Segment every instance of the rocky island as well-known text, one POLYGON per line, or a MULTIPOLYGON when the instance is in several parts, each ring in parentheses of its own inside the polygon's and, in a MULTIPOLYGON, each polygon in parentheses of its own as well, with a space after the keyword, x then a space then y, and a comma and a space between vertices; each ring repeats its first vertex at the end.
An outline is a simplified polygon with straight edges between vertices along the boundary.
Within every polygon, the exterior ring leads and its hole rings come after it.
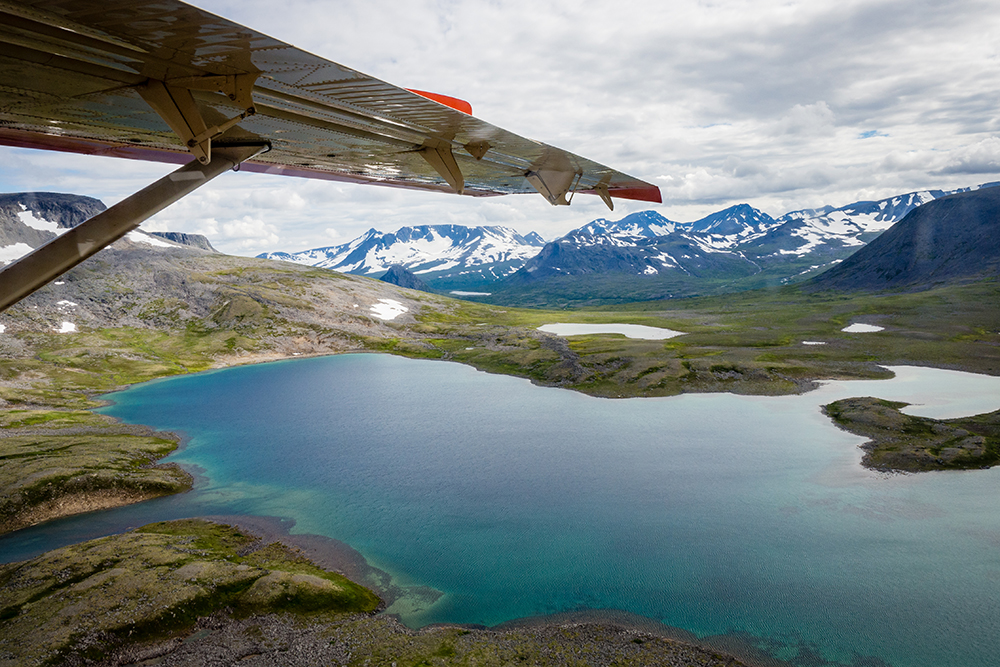
POLYGON ((1000 462, 1000 411, 970 417, 942 420, 907 415, 899 411, 908 404, 869 397, 843 399, 824 406, 824 412, 842 429, 870 439, 860 447, 865 451, 862 462, 866 467, 886 471, 920 472, 932 470, 988 468, 1000 462))

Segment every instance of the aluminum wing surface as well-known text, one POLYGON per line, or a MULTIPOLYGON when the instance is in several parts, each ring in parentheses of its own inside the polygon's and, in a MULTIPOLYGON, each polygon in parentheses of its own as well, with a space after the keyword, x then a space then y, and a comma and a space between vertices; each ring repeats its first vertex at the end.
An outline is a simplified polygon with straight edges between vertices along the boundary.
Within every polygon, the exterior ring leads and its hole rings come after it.
POLYGON ((447 98, 403 89, 311 54, 177 0, 0 0, 0 144, 180 163, 196 158, 207 165, 214 149, 267 143, 269 150, 243 162, 243 170, 483 196, 539 191, 552 204, 565 204, 577 192, 597 194, 611 207, 611 197, 661 202, 657 187, 572 153, 525 138, 475 118, 447 98))

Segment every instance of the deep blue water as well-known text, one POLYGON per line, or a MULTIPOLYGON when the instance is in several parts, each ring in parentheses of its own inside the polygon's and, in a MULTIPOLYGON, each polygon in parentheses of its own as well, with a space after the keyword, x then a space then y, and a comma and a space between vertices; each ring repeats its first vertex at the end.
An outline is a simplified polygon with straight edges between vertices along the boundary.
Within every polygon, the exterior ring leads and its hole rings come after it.
MULTIPOLYGON (((12 560, 85 537, 166 518, 214 514, 252 514, 294 518, 296 532, 326 535, 348 543, 403 585, 428 586, 444 593, 434 605, 406 596, 392 608, 413 626, 442 622, 493 624, 528 616, 586 609, 621 609, 705 636, 733 634, 753 639, 779 657, 807 664, 813 654, 832 664, 956 667, 1000 664, 1000 494, 998 470, 881 477, 860 468, 859 438, 834 428, 817 407, 841 397, 870 395, 931 404, 964 393, 979 401, 968 413, 1000 408, 1000 380, 929 369, 901 369, 893 381, 834 383, 804 396, 769 398, 721 394, 623 400, 597 399, 447 363, 373 355, 346 355, 244 367, 147 383, 110 397, 117 403, 103 411, 130 422, 183 432, 191 438, 184 450, 170 457, 202 474, 193 493, 55 522, 0 539, 0 559, 12 560)), ((948 416, 955 406, 928 406, 929 415, 948 416)))

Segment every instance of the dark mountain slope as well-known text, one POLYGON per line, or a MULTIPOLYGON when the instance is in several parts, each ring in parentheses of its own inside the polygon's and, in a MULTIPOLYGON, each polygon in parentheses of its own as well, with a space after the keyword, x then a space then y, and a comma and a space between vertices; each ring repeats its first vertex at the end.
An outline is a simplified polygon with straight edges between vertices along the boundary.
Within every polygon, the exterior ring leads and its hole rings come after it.
POLYGON ((7 214, 15 214, 20 211, 31 211, 39 217, 52 222, 63 228, 71 228, 106 209, 105 205, 97 199, 80 195, 44 192, 19 193, 0 194, 0 210, 7 214))
POLYGON ((389 269, 379 280, 405 288, 423 291, 431 291, 427 284, 412 272, 401 265, 393 265, 389 269))
POLYGON ((900 288, 918 290, 944 284, 1000 276, 1000 188, 988 188, 941 198, 913 210, 891 228, 839 265, 810 281, 808 288, 868 291, 900 288))
POLYGON ((106 209, 100 200, 89 197, 62 193, 30 192, 0 194, 0 247, 7 246, 17 243, 24 243, 33 248, 47 241, 55 236, 55 230, 71 228, 106 209))

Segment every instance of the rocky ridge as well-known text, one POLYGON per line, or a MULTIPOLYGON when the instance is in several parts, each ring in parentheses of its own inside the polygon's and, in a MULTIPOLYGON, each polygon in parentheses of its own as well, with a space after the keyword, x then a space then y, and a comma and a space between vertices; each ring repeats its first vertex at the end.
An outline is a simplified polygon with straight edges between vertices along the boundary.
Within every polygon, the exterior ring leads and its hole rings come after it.
MULTIPOLYGON (((33 192, 0 194, 0 266, 16 260, 67 230, 107 209, 99 199, 78 195, 59 193, 33 192)), ((205 236, 172 232, 148 232, 138 229, 128 233, 118 247, 139 244, 155 247, 186 246, 217 253, 205 236)))

